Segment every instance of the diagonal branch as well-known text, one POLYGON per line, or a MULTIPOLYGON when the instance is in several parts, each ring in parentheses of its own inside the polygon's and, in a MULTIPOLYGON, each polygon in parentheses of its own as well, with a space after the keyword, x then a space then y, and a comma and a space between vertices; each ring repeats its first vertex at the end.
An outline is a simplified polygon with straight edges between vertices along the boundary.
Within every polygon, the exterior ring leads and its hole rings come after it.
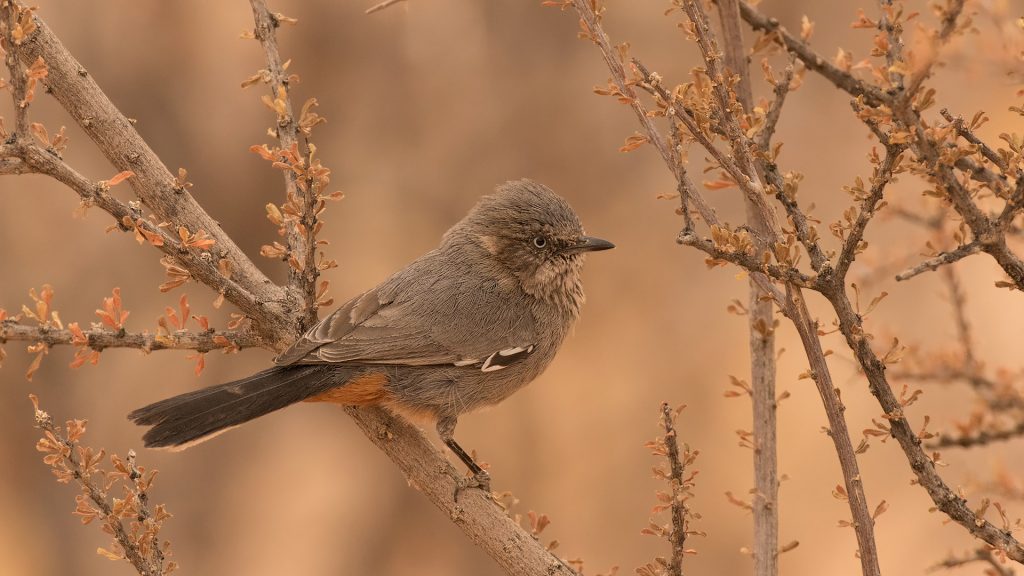
MULTIPOLYGON (((44 82, 49 91, 95 143, 97 147, 119 171, 132 171, 135 175, 129 182, 138 196, 160 219, 195 232, 203 230, 215 240, 215 248, 211 253, 214 266, 222 259, 229 260, 233 278, 240 289, 252 294, 252 300, 263 310, 259 313, 251 306, 244 312, 254 320, 259 331, 270 341, 283 345, 293 339, 295 327, 286 321, 289 304, 283 290, 271 282, 241 250, 219 225, 176 180, 167 168, 134 128, 133 123, 118 110, 84 67, 68 51, 41 18, 34 17, 36 28, 14 51, 23 63, 30 63, 41 57, 49 70, 44 82)), ((234 296, 225 296, 241 309, 246 303, 234 296)), ((200 277, 201 271, 193 269, 194 276, 200 277)))
POLYGON ((883 197, 886 186, 892 181, 894 170, 898 166, 904 146, 888 144, 886 148, 886 155, 876 170, 870 192, 863 200, 857 216, 847 237, 844 241, 836 265, 836 276, 841 279, 845 279, 848 271, 860 250, 861 244, 866 227, 875 214, 883 197))
POLYGON ((122 202, 110 194, 106 184, 93 182, 75 170, 54 154, 31 144, 22 145, 0 145, 0 157, 18 158, 32 172, 47 175, 62 183, 77 193, 86 206, 97 206, 113 216, 118 227, 126 231, 135 230, 161 251, 188 270, 194 278, 221 294, 254 321, 270 325, 276 322, 276 317, 270 316, 262 301, 233 280, 233 274, 227 276, 214 264, 207 251, 186 246, 178 237, 167 232, 164 228, 144 218, 140 210, 122 202))
POLYGON ((886 365, 872 350, 868 339, 865 335, 861 316, 856 313, 843 286, 824 294, 832 304, 838 316, 840 329, 868 379, 870 390, 882 407, 892 435, 900 445, 919 484, 926 490, 937 508, 976 537, 1007 553, 1008 557, 1018 562, 1024 562, 1024 546, 1009 532, 1001 529, 987 520, 978 517, 968 506, 966 500, 951 489, 939 475, 934 461, 921 449, 921 440, 911 427, 904 413, 904 407, 894 393, 885 375, 886 365))
POLYGON ((755 30, 767 33, 776 33, 778 39, 787 51, 795 55, 811 70, 823 76, 837 86, 854 95, 863 95, 868 103, 874 106, 887 102, 888 98, 880 89, 861 80, 837 67, 811 49, 809 44, 788 32, 777 19, 762 14, 747 2, 740 0, 741 17, 755 30))
POLYGON ((456 501, 453 496, 461 481, 458 472, 424 436, 415 426, 377 407, 345 407, 346 411, 371 441, 391 458, 407 477, 410 484, 421 492, 473 541, 498 563, 509 575, 552 576, 576 576, 577 572, 545 548, 543 544, 517 523, 485 493, 479 490, 463 490, 456 501))
POLYGON ((939 267, 956 262, 980 251, 980 245, 975 241, 959 247, 953 250, 942 252, 936 256, 928 259, 915 266, 900 273, 894 278, 898 281, 906 281, 924 272, 937 270, 939 267))

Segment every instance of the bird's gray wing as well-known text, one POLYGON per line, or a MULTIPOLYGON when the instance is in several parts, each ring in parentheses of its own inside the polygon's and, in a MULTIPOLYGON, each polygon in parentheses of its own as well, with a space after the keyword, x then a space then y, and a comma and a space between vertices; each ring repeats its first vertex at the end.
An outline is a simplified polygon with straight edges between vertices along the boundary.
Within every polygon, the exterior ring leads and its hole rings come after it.
POLYGON ((532 316, 528 310, 511 302, 495 280, 477 270, 459 274, 447 273, 444 260, 424 258, 412 264, 381 285, 347 302, 310 329, 291 347, 274 361, 280 365, 299 363, 342 362, 377 364, 474 366, 484 371, 498 370, 528 356, 536 347, 532 316))

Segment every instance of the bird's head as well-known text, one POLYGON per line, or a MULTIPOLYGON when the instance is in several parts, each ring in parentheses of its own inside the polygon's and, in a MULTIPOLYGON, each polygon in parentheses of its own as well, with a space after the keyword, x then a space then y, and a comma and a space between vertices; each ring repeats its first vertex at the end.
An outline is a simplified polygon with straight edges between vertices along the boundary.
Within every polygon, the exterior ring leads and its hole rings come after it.
POLYGON ((568 304, 577 309, 582 300, 582 291, 579 284, 579 274, 584 255, 588 252, 613 248, 614 244, 602 239, 586 236, 578 217, 567 202, 547 187, 529 180, 508 181, 497 187, 495 193, 482 198, 466 217, 454 229, 468 235, 492 255, 497 264, 518 280, 525 291, 535 297, 568 304))

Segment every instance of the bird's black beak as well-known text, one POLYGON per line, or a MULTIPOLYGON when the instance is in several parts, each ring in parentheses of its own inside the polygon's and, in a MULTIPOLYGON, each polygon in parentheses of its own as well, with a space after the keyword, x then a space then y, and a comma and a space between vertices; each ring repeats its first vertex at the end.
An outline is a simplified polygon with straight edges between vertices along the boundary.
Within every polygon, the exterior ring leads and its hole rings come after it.
POLYGON ((583 236, 578 243, 563 250, 568 253, 576 253, 606 250, 616 247, 613 243, 599 238, 583 236))

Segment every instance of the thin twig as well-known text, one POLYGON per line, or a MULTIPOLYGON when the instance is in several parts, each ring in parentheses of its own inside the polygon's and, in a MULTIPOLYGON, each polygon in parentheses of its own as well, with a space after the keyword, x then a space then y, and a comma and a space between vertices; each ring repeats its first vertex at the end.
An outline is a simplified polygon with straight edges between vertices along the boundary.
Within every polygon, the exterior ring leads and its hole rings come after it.
POLYGON ((753 254, 727 250, 716 245, 713 241, 698 237, 695 233, 681 234, 677 238, 677 243, 696 248, 707 254, 714 260, 719 260, 732 263, 749 271, 758 271, 779 282, 788 282, 804 288, 817 289, 817 283, 815 278, 806 275, 795 268, 773 264, 765 264, 753 254))
MULTIPOLYGON (((573 0, 573 4, 580 19, 581 26, 590 34, 590 39, 600 50, 617 88, 628 101, 630 106, 644 130, 649 141, 658 151, 666 165, 673 174, 679 174, 678 168, 681 163, 675 151, 669 147, 664 137, 660 134, 646 108, 639 99, 626 75, 625 69, 602 26, 597 15, 592 10, 588 0, 573 0)), ((717 218, 710 207, 695 187, 690 186, 689 198, 703 219, 709 223, 716 222, 717 218)))
POLYGON ((795 58, 791 57, 790 62, 785 69, 781 80, 776 79, 773 88, 775 96, 770 103, 765 115, 764 125, 754 140, 763 154, 770 154, 770 142, 774 135, 778 123, 781 117, 781 113, 787 97, 790 91, 792 82, 795 75, 795 58))
POLYGON ((863 95, 869 104, 876 105, 886 102, 889 98, 881 90, 874 86, 864 82, 835 66, 827 59, 814 52, 806 42, 794 36, 776 19, 762 14, 745 1, 740 1, 741 17, 754 29, 768 33, 777 33, 777 39, 789 53, 796 55, 811 70, 821 75, 843 89, 852 94, 863 95))
POLYGON ((963 118, 958 116, 954 118, 946 108, 942 108, 939 113, 956 129, 959 136, 970 143, 978 147, 978 150, 982 155, 996 166, 1005 174, 1009 172, 1009 168, 1003 158, 974 134, 973 131, 966 127, 963 118))
MULTIPOLYGON (((295 326, 286 322, 288 305, 286 293, 266 277, 217 223, 176 180, 159 158, 137 132, 132 122, 121 113, 100 88, 86 69, 69 52, 41 18, 34 16, 35 29, 23 42, 17 53, 22 63, 30 63, 41 57, 49 70, 44 83, 51 93, 118 171, 131 171, 136 175, 127 181, 142 201, 163 221, 187 228, 191 232, 205 231, 215 242, 211 263, 215 269, 221 259, 229 259, 233 282, 242 289, 227 298, 245 312, 268 341, 285 345, 295 337, 295 326), (248 303, 240 299, 242 291, 252 295, 248 303)), ((201 272, 197 269, 189 269, 199 279, 201 272)))
MULTIPOLYGON (((286 221, 286 233, 289 249, 297 262, 301 263, 301 269, 289 264, 289 286, 297 290, 304 305, 299 330, 303 331, 316 322, 316 284, 319 273, 316 263, 316 190, 308 181, 305 186, 299 186, 298 177, 293 170, 283 170, 287 198, 294 199, 301 209, 299 219, 286 221)), ((250 0, 255 25, 254 34, 265 52, 271 97, 278 106, 275 131, 282 150, 298 150, 298 128, 291 100, 289 79, 277 45, 276 31, 281 21, 282 16, 271 12, 265 0, 250 0)), ((303 155, 308 166, 311 160, 308 150, 303 155)))
MULTIPOLYGON (((155 527, 151 537, 127 528, 121 518, 135 518, 133 511, 142 503, 136 490, 131 491, 132 498, 119 501, 108 495, 110 481, 103 478, 103 472, 97 468, 103 455, 102 450, 98 455, 79 445, 78 438, 84 431, 85 421, 70 421, 65 432, 56 426, 48 413, 39 409, 35 395, 29 395, 35 406, 36 427, 44 431, 44 436, 37 444, 36 449, 49 455, 43 460, 53 467, 59 481, 67 482, 74 480, 79 484, 87 501, 80 500, 76 512, 87 522, 95 518, 102 520, 104 530, 114 537, 116 551, 97 550, 112 558, 122 557, 130 563, 141 576, 162 576, 174 570, 173 562, 164 566, 164 551, 158 540, 153 546, 159 530, 159 523, 155 527)), ((148 519, 151 526, 154 522, 147 509, 144 516, 137 521, 142 526, 148 519)), ((129 479, 134 486, 136 479, 129 479)))
POLYGON ((866 227, 875 214, 878 206, 882 199, 886 186, 893 180, 893 173, 899 163, 904 147, 896 145, 888 145, 885 156, 875 171, 871 190, 861 203, 859 212, 844 242, 835 266, 836 276, 841 281, 845 280, 848 271, 859 251, 866 227))
POLYGON ((109 348, 129 348, 142 350, 146 352, 160 350, 194 350, 200 352, 207 352, 220 349, 242 349, 262 346, 262 341, 251 333, 235 331, 211 331, 203 332, 178 331, 167 334, 120 332, 99 328, 81 330, 88 342, 82 344, 77 341, 74 334, 69 329, 61 329, 44 326, 28 326, 9 319, 0 322, 0 343, 11 341, 40 342, 50 347, 60 345, 81 345, 96 351, 102 351, 109 348))
POLYGON ((974 241, 950 251, 941 252, 936 256, 928 259, 896 275, 895 278, 898 281, 906 281, 924 272, 937 270, 939 267, 956 262, 973 254, 978 253, 981 249, 978 242, 974 241))
POLYGON ((864 331, 862 318, 855 310, 844 288, 823 292, 833 305, 839 320, 840 331, 853 351, 869 382, 869 389, 882 407, 892 435, 900 445, 919 484, 926 490, 937 508, 976 537, 1006 552, 1007 556, 1018 562, 1024 562, 1024 546, 1008 532, 977 516, 968 506, 966 501, 949 487, 938 473, 935 463, 921 448, 921 440, 905 418, 904 409, 888 382, 883 361, 874 353, 864 331))
POLYGON ((994 555, 991 549, 986 548, 979 548, 962 557, 951 556, 945 560, 929 568, 926 572, 932 572, 957 568, 976 562, 982 562, 989 565, 991 572, 987 571, 985 573, 994 576, 1013 576, 1014 572, 1009 566, 1005 566, 1005 560, 1001 560, 994 555))
POLYGON ((895 8, 892 0, 879 0, 881 14, 878 23, 879 30, 886 32, 887 46, 885 52, 886 68, 889 72, 888 77, 889 81, 897 92, 903 90, 903 73, 898 71, 897 64, 904 64, 903 55, 902 25, 894 22, 895 8))
POLYGON ((979 368, 970 331, 970 327, 966 311, 966 296, 958 276, 950 266, 942 269, 942 276, 949 291, 956 322, 957 332, 964 358, 964 371, 970 373, 977 372, 979 368))
POLYGON ((665 431, 664 442, 670 467, 668 480, 671 487, 671 513, 672 527, 669 537, 672 547, 672 556, 669 563, 669 573, 675 576, 684 576, 682 565, 686 549, 685 544, 689 528, 688 524, 689 512, 686 502, 685 465, 681 458, 678 442, 678 437, 674 424, 676 411, 667 403, 662 403, 662 424, 665 431))
POLYGON ((364 13, 367 14, 371 14, 385 9, 391 6, 400 3, 406 0, 385 0, 377 4, 366 9, 364 13))
POLYGON ((55 155, 34 145, 24 145, 19 147, 5 146, 0 148, 0 154, 5 153, 17 154, 34 172, 47 175, 64 184, 79 195, 86 206, 97 206, 113 216, 118 227, 125 231, 141 230, 148 242, 180 264, 195 278, 225 297, 255 322, 274 325, 273 316, 269 316, 266 305, 236 282, 234 273, 226 275, 214 263, 214 259, 203 254, 211 254, 205 250, 185 246, 179 236, 173 235, 163 227, 144 218, 140 210, 122 202, 109 193, 106 184, 90 181, 55 155))
POLYGON ((986 446, 998 442, 1011 440, 1024 437, 1024 421, 1020 421, 1010 428, 1002 429, 979 430, 971 434, 963 435, 939 434, 936 439, 928 443, 927 447, 931 449, 952 448, 950 447, 967 448, 986 446))

